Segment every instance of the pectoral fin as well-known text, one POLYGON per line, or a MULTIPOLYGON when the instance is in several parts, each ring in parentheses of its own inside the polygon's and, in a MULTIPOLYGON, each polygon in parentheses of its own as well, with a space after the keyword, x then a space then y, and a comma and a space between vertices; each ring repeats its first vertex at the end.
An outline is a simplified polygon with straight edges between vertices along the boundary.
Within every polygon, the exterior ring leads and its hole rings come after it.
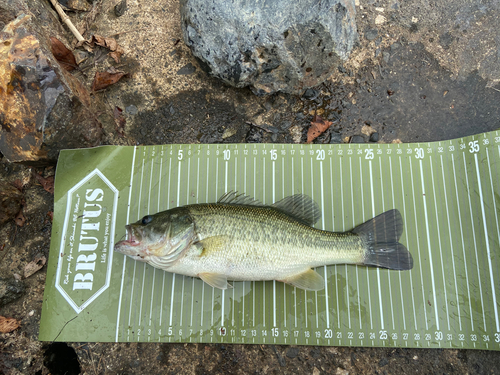
POLYGON ((200 278, 206 283, 215 288, 221 289, 226 290, 224 289, 232 288, 233 286, 227 282, 227 276, 225 275, 213 273, 201 273, 197 275, 200 278))
POLYGON ((229 242, 230 238, 229 236, 225 236, 219 235, 220 236, 216 236, 208 237, 198 242, 203 248, 203 252, 202 250, 201 256, 205 256, 209 254, 210 252, 219 251, 223 250, 229 242))
POLYGON ((302 273, 282 280, 280 280, 298 288, 303 289, 310 291, 318 291, 324 289, 324 281, 323 277, 314 270, 310 269, 302 273))

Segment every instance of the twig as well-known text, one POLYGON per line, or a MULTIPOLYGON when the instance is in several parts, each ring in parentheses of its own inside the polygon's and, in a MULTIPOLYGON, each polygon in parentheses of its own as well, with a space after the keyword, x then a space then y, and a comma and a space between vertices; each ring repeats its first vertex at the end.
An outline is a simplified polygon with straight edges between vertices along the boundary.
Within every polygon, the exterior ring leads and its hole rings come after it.
POLYGON ((98 375, 97 372, 95 365, 95 364, 92 353, 90 346, 88 349, 90 359, 91 359, 93 369, 95 374, 98 375))
POLYGON ((385 77, 383 73, 382 74, 382 70, 381 67, 379 63, 377 63, 379 69, 379 73, 380 73, 382 79, 386 78, 385 77))
POLYGON ((62 20, 68 27, 72 32, 79 42, 82 42, 86 40, 83 37, 73 24, 70 19, 64 12, 60 5, 58 4, 57 0, 50 0, 52 4, 61 18, 62 20))
POLYGON ((500 90, 495 88, 491 86, 487 86, 487 87, 499 92, 500 92, 500 90))

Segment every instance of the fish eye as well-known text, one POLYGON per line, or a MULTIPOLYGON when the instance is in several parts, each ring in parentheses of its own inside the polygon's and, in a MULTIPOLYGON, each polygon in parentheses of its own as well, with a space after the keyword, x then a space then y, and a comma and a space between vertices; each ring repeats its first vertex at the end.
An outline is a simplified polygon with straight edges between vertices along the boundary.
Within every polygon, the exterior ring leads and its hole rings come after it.
POLYGON ((145 225, 151 222, 153 218, 152 217, 151 215, 148 215, 143 217, 141 222, 144 226, 145 225))

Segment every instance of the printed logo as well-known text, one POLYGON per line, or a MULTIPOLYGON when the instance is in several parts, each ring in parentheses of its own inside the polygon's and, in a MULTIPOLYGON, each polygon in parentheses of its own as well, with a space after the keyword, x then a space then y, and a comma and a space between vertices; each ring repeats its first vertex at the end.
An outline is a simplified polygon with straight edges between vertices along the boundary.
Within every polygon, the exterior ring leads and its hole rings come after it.
POLYGON ((79 313, 109 287, 112 265, 114 232, 118 199, 118 191, 97 168, 88 175, 67 192, 67 204, 63 227, 56 279, 56 287, 69 304, 79 313))

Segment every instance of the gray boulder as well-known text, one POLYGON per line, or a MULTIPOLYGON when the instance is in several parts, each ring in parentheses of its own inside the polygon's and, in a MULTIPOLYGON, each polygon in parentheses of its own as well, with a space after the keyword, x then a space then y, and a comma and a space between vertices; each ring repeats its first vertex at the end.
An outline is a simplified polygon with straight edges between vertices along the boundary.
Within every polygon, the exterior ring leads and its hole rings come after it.
POLYGON ((279 91, 296 94, 300 94, 306 89, 320 84, 347 58, 357 37, 355 18, 355 4, 353 0, 181 0, 180 4, 183 38, 194 54, 201 61, 200 65, 212 75, 233 86, 240 87, 250 86, 256 94, 269 94, 279 91))

